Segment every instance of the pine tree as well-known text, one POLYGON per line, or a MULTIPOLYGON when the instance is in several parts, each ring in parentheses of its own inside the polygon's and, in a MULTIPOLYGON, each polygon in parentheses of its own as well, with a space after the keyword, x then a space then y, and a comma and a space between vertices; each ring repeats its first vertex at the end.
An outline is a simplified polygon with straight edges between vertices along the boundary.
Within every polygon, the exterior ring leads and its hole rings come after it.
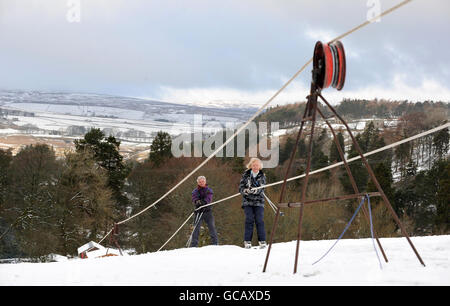
POLYGON ((410 159, 410 160, 406 166, 405 173, 406 177, 414 177, 416 175, 417 171, 417 167, 415 163, 414 163, 412 159, 410 159))
MULTIPOLYGON (((392 172, 390 166, 386 163, 377 163, 372 169, 377 180, 381 187, 383 191, 394 207, 395 210, 395 202, 393 202, 394 196, 395 191, 393 187, 393 179, 392 172)), ((368 183, 367 190, 369 192, 377 192, 378 190, 372 180, 370 179, 368 183)))
MULTIPOLYGON (((10 224, 7 231, 13 231, 16 243, 19 248, 22 255, 33 258, 37 258, 50 254, 49 250, 55 249, 58 241, 55 237, 55 187, 61 168, 61 164, 56 159, 54 150, 46 145, 42 144, 26 146, 12 159, 9 170, 10 171, 8 192, 4 207, 6 223, 10 224)), ((7 233, 3 232, 2 237, 7 233)))
POLYGON ((7 188, 7 187, 9 183, 8 175, 9 171, 9 167, 12 159, 12 155, 11 150, 0 150, 0 214, 2 211, 3 204, 6 198, 7 188))
POLYGON ((321 142, 317 141, 318 142, 314 141, 313 144, 313 148, 311 156, 311 170, 313 170, 325 167, 328 165, 328 156, 326 156, 323 152, 321 148, 322 148, 321 142))
MULTIPOLYGON (((369 177, 367 170, 365 166, 362 161, 355 161, 351 163, 350 162, 349 167, 351 172, 359 191, 364 192, 366 188, 369 177)), ((354 193, 353 187, 347 174, 345 173, 340 179, 342 185, 347 193, 354 193)), ((348 154, 349 159, 354 157, 359 156, 359 154, 354 144, 353 143, 348 154)), ((361 142, 361 134, 356 134, 355 139, 361 147, 362 140, 361 142)))
POLYGON ((303 137, 299 141, 298 147, 297 150, 297 154, 299 158, 306 159, 307 155, 307 150, 306 143, 303 137))
POLYGON ((407 177, 402 181, 398 185, 395 197, 396 209, 399 209, 399 217, 404 213, 413 220, 414 224, 413 234, 419 235, 430 234, 448 234, 449 214, 448 204, 450 200, 449 196, 450 192, 450 160, 438 159, 433 164, 432 169, 419 171, 415 176, 407 177))
POLYGON ((436 197, 436 215, 435 226, 437 234, 447 234, 449 230, 450 218, 449 204, 450 202, 450 160, 443 161, 439 162, 442 164, 441 167, 440 175, 438 179, 438 185, 436 197))
POLYGON ((398 170, 399 170, 402 177, 406 176, 406 164, 412 160, 410 155, 411 149, 411 144, 409 143, 405 143, 396 147, 394 153, 395 151, 395 156, 396 164, 399 165, 398 170))
POLYGON ((428 202, 429 204, 428 211, 434 212, 433 229, 438 231, 438 234, 447 233, 450 219, 449 215, 450 187, 450 160, 437 159, 430 170, 427 173, 427 179, 428 183, 427 186, 429 190, 429 197, 428 202), (433 207, 436 209, 429 209, 433 207))
POLYGON ((66 155, 64 167, 57 186, 55 216, 57 228, 58 246, 58 251, 62 254, 76 254, 76 248, 90 240, 97 240, 99 236, 103 236, 106 230, 110 228, 113 222, 115 208, 112 196, 112 192, 108 186, 108 174, 106 170, 96 166, 96 162, 90 151, 86 151, 78 153, 70 153, 66 155))
POLYGON ((364 153, 368 152, 370 149, 370 147, 376 137, 377 137, 378 131, 375 127, 373 121, 370 121, 366 126, 361 136, 359 144, 361 149, 364 153))
POLYGON ((10 183, 10 166, 12 159, 12 155, 11 150, 0 150, 0 258, 4 258, 19 257, 20 253, 11 230, 12 230, 13 224, 9 224, 7 220, 9 212, 6 209, 6 201, 7 201, 10 183))
MULTIPOLYGON (((335 142, 334 141, 331 143, 330 150, 330 154, 329 159, 331 163, 339 162, 342 161, 342 160, 335 142)), ((342 133, 340 131, 336 136, 336 137, 338 140, 338 142, 344 154, 345 154, 344 138, 342 133)))
POLYGON ((119 153, 120 141, 118 141, 112 136, 107 137, 100 129, 94 128, 87 133, 85 135, 83 139, 78 139, 74 141, 77 153, 84 153, 86 150, 92 152, 94 158, 100 166, 106 170, 108 174, 108 186, 112 191, 117 203, 117 210, 123 214, 127 201, 126 197, 122 193, 126 177, 128 176, 131 170, 123 161, 123 156, 119 153))
POLYGON ((433 140, 433 145, 434 151, 438 158, 439 159, 443 159, 441 158, 445 157, 449 150, 450 142, 450 138, 449 129, 447 128, 442 130, 441 130, 434 135, 433 140))
POLYGON ((170 135, 167 132, 159 131, 156 136, 151 145, 150 150, 149 159, 157 168, 167 159, 172 157, 171 148, 172 143, 170 135))

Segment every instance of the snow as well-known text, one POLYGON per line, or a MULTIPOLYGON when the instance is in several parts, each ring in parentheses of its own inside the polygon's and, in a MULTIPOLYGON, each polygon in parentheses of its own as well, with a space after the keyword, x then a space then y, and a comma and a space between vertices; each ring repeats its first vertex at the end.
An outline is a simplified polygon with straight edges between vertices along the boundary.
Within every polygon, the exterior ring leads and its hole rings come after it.
POLYGON ((413 237, 411 238, 427 267, 421 265, 405 238, 380 238, 381 243, 389 260, 386 264, 382 259, 382 269, 380 269, 371 239, 342 239, 324 259, 315 265, 311 265, 329 249, 336 240, 308 241, 301 241, 298 270, 297 274, 293 274, 293 267, 296 242, 275 243, 272 248, 266 273, 262 272, 266 253, 266 249, 245 249, 234 245, 211 246, 196 248, 186 248, 136 255, 130 255, 102 258, 74 259, 50 263, 0 264, 0 285, 181 285, 253 286, 320 285, 417 285, 421 286, 438 285, 450 286, 450 234, 441 236, 413 237))
POLYGON ((234 127, 247 119, 249 115, 254 112, 252 108, 236 108, 223 105, 217 108, 211 107, 200 107, 135 98, 106 95, 54 92, 42 92, 8 91, 0 90, 0 108, 7 111, 3 119, 6 129, 0 130, 0 135, 21 134, 34 134, 38 128, 41 134, 50 135, 62 135, 81 136, 82 130, 78 127, 83 127, 87 130, 92 127, 104 129, 106 134, 115 136, 121 141, 125 140, 134 145, 151 143, 155 134, 162 129, 174 137, 182 133, 201 132, 208 134, 222 130, 222 126, 234 127), (14 130, 17 126, 24 127, 18 130, 14 130), (140 135, 137 138, 131 135, 140 135), (202 114, 201 120, 197 119, 202 114))
POLYGON ((0 134, 6 134, 11 135, 20 134, 22 131, 14 129, 8 128, 4 129, 0 128, 0 134))
POLYGON ((144 119, 145 112, 128 109, 124 109, 120 108, 99 106, 77 105, 66 105, 39 103, 26 103, 23 102, 19 103, 7 103, 4 105, 10 108, 22 110, 25 110, 29 112, 46 113, 61 114, 68 114, 76 116, 95 116, 95 114, 99 115, 108 116, 114 116, 119 118, 135 120, 139 120, 144 119))
MULTIPOLYGON (((83 126, 87 128, 93 127, 112 130, 114 133, 132 131, 139 131, 144 133, 147 138, 161 130, 167 131, 170 135, 178 135, 182 133, 196 131, 208 134, 222 130, 222 126, 234 127, 240 123, 239 119, 223 116, 213 116, 203 115, 202 120, 198 124, 194 120, 194 114, 165 114, 162 116, 147 117, 143 119, 112 118, 102 117, 90 117, 79 115, 40 112, 36 112, 34 117, 14 115, 8 117, 15 118, 14 124, 23 127, 27 125, 33 126, 44 131, 46 135, 50 135, 49 131, 58 131, 65 132, 69 126, 83 126), (157 121, 161 119, 168 121, 157 121), (208 123, 203 126, 202 123, 208 123)), ((0 129, 0 134, 26 134, 30 132, 24 130, 16 130, 9 128, 7 129, 0 129)), ((132 136, 127 139, 134 143, 132 136)), ((135 116, 130 113, 130 118, 135 116)), ((126 138, 122 135, 121 139, 126 138)))

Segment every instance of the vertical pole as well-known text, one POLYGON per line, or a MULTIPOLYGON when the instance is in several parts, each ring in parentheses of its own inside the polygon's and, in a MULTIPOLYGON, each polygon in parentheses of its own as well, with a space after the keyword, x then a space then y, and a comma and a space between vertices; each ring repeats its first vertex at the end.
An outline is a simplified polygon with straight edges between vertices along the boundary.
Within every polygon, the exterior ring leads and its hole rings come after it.
POLYGON ((317 89, 313 83, 311 86, 311 93, 309 97, 309 101, 308 104, 310 104, 308 116, 312 117, 311 131, 308 146, 307 164, 306 169, 304 181, 302 187, 301 201, 299 219, 298 228, 298 232, 296 248, 294 267, 294 275, 297 271, 298 260, 299 250, 299 246, 301 238, 301 231, 303 215, 303 210, 304 202, 306 198, 306 193, 309 177, 310 168, 311 164, 311 157, 313 140, 315 123, 316 116, 317 102, 317 89))
POLYGON ((112 234, 111 232, 110 240, 112 240, 117 248, 118 248, 121 256, 123 256, 123 254, 120 246, 116 238, 119 233, 119 228, 117 223, 115 223, 113 229, 112 234))
MULTIPOLYGON (((319 114, 323 119, 326 123, 330 129, 332 133, 334 141, 338 150, 340 156, 344 164, 347 174, 348 175, 352 185, 353 191, 354 189, 355 194, 359 194, 359 190, 347 162, 346 163, 345 155, 342 149, 338 139, 333 128, 322 113, 319 108, 317 110, 319 114)), ((385 260, 385 262, 389 262, 382 247, 375 229, 373 229, 373 233, 385 260)), ((363 205, 362 207, 364 215, 370 227, 370 221, 366 207, 363 205)))
MULTIPOLYGON (((299 141, 300 140, 304 124, 306 120, 305 120, 308 109, 308 102, 306 103, 300 127, 297 136, 294 148, 291 154, 287 169, 286 169, 283 183, 279 199, 279 203, 283 201, 287 181, 292 163, 295 156, 299 141)), ((277 226, 280 213, 280 209, 277 205, 277 208, 273 226, 272 225, 272 230, 270 234, 269 243, 263 269, 263 272, 266 272, 269 257, 273 241, 274 234, 277 226)))
POLYGON ((323 96, 319 93, 320 98, 321 98, 334 114, 335 116, 339 118, 346 127, 347 130, 352 139, 352 141, 361 157, 362 160, 370 176, 372 181, 380 193, 383 199, 384 204, 385 204, 399 227, 402 233, 405 237, 416 255, 420 263, 425 266, 423 261, 416 249, 404 227, 391 205, 387 197, 383 191, 378 181, 369 164, 363 154, 360 148, 358 143, 351 132, 351 131, 346 122, 340 117, 332 106, 327 102, 323 96))

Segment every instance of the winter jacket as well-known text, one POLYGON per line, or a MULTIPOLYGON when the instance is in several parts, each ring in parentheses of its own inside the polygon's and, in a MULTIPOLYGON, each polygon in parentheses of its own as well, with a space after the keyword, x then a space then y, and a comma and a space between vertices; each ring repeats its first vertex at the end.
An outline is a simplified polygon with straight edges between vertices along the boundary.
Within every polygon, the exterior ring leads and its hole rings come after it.
MULTIPOLYGON (((212 202, 213 192, 211 188, 210 189, 207 185, 204 187, 197 186, 192 192, 192 201, 193 203, 196 207, 197 208, 206 204, 208 204, 212 202), (201 200, 201 204, 196 204, 197 200, 201 200)), ((208 206, 202 209, 205 213, 206 212, 211 210, 211 206, 208 206)))
POLYGON ((243 197, 242 207, 249 206, 264 206, 265 201, 264 196, 264 188, 258 189, 253 193, 245 194, 243 190, 247 189, 261 186, 266 184, 266 178, 262 170, 260 170, 257 176, 254 178, 251 172, 253 170, 249 169, 244 172, 239 185, 239 191, 243 197))

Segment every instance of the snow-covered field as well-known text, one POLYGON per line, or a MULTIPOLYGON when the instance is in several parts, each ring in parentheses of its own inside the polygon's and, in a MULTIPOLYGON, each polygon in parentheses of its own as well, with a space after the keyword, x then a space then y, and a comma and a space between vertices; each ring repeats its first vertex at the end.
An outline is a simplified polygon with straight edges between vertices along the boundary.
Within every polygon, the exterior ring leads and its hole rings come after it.
POLYGON ((104 95, 48 92, 0 91, 0 135, 26 135, 39 133, 44 135, 65 136, 83 136, 87 130, 93 127, 102 129, 106 135, 112 135, 123 141, 138 145, 143 143, 150 144, 158 131, 162 130, 174 136, 182 133, 201 132, 205 134, 209 134, 219 130, 226 126, 232 128, 248 118, 253 112, 253 108, 235 108, 224 106, 217 108, 192 106, 134 98, 104 95))
POLYGON ((331 247, 335 240, 313 241, 301 241, 298 273, 293 275, 293 267, 296 242, 278 243, 273 245, 267 271, 263 274, 262 270, 267 250, 253 249, 244 249, 237 246, 226 245, 195 248, 185 248, 139 255, 90 259, 74 259, 50 263, 0 264, 0 285, 181 285, 254 286, 321 285, 417 285, 421 286, 436 285, 450 286, 450 235, 442 236, 415 237, 411 238, 427 267, 420 264, 405 238, 382 238, 381 242, 390 263, 382 262, 381 270, 370 239, 348 239, 340 240, 333 250, 319 263, 311 265, 331 247))

